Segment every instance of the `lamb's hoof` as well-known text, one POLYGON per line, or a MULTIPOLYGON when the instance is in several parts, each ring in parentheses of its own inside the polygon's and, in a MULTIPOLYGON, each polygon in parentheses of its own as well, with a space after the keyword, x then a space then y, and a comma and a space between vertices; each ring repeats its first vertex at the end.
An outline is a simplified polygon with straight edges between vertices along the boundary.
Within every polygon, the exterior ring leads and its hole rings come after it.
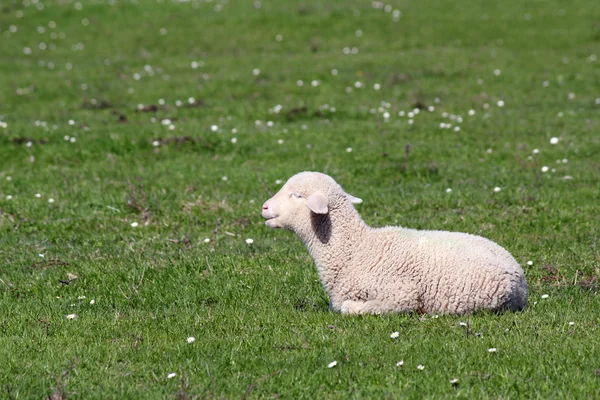
POLYGON ((342 303, 340 310, 342 314, 361 314, 362 312, 362 302, 359 302, 351 300, 347 300, 342 303))

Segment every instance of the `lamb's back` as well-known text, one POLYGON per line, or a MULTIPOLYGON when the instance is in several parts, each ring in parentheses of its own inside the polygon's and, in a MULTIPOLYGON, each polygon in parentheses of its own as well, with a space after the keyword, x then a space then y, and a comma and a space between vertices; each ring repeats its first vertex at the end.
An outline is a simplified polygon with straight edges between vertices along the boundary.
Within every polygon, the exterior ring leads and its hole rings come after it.
POLYGON ((496 243, 482 237, 463 233, 440 231, 423 231, 394 227, 372 229, 370 237, 364 244, 364 255, 361 263, 367 273, 364 279, 374 284, 374 290, 387 291, 402 290, 409 285, 415 285, 420 294, 421 310, 427 312, 464 313, 478 308, 497 309, 521 309, 526 305, 527 289, 522 269, 510 253, 496 243))

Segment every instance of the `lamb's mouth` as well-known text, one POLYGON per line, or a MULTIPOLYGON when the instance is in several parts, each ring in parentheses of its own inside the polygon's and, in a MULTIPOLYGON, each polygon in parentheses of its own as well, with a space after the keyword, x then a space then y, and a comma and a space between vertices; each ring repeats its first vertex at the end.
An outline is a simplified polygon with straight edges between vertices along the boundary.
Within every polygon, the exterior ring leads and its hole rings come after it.
POLYGON ((267 226, 271 228, 275 228, 279 227, 279 226, 276 221, 277 217, 270 217, 272 218, 268 218, 265 222, 266 226, 267 226))

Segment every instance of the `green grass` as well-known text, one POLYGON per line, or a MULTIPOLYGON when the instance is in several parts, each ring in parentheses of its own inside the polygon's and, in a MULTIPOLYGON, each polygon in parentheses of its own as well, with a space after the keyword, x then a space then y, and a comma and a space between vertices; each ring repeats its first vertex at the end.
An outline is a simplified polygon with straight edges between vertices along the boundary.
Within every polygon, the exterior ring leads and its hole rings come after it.
POLYGON ((80 11, 73 2, 43 0, 43 11, 30 1, 7 0, 0 7, 0 120, 8 125, 0 130, 0 398, 79 398, 449 398, 590 398, 597 396, 600 379, 600 243, 600 49, 600 7, 593 1, 496 2, 390 2, 403 13, 399 21, 369 1, 319 2, 264 0, 260 9, 251 2, 83 1, 80 11), (349 192, 364 199, 358 210, 370 225, 396 224, 413 228, 454 230, 483 235, 506 247, 524 267, 530 288, 530 306, 522 313, 497 315, 482 313, 467 317, 403 315, 348 317, 332 313, 312 262, 300 240, 288 232, 269 230, 260 215, 260 206, 290 175, 302 170, 318 170, 332 175, 349 192), (397 112, 412 110, 417 104, 436 107, 432 113, 423 108, 411 125, 397 112), (458 125, 450 116, 461 115, 460 131, 440 128, 440 122, 458 125), (157 112, 136 112, 138 104, 159 106, 157 112), (200 107, 186 107, 189 97, 204 102, 200 107), (358 48, 358 54, 343 55, 343 48, 358 48), (175 130, 159 123, 171 118, 175 130), (268 111, 281 104, 279 114, 268 111))

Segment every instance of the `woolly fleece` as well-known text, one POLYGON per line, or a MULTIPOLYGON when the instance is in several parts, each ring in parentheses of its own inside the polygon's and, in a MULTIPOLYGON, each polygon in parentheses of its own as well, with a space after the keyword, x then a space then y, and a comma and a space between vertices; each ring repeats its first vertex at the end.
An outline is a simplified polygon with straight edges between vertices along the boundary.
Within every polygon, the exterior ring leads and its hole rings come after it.
POLYGON ((527 284, 522 269, 510 253, 496 243, 482 237, 464 233, 441 231, 422 231, 397 227, 372 228, 363 221, 353 205, 363 201, 348 194, 330 176, 317 172, 301 172, 288 180, 281 190, 263 205, 262 214, 267 219, 266 225, 273 228, 283 228, 295 232, 305 244, 314 260, 323 285, 331 300, 331 309, 349 314, 401 312, 464 314, 480 309, 499 311, 523 309, 527 303, 527 284))

